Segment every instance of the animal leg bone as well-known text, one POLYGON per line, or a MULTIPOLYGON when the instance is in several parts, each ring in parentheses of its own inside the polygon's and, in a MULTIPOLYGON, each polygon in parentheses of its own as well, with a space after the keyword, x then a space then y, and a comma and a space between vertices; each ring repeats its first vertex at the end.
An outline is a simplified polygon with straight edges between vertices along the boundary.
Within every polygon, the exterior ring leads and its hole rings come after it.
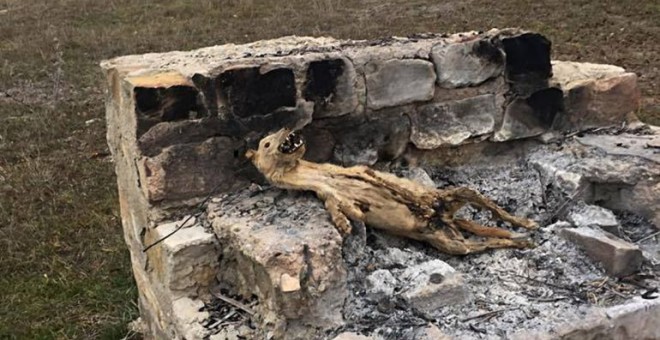
POLYGON ((525 234, 520 234, 513 232, 500 228, 481 225, 473 221, 462 219, 454 219, 453 223, 461 229, 482 237, 491 237, 513 239, 519 239, 525 237, 525 234))
POLYGON ((325 200, 325 206, 330 215, 331 219, 335 226, 339 231, 343 235, 347 235, 351 233, 352 228, 350 220, 347 217, 342 211, 340 204, 337 200, 329 198, 325 200))
MULTIPOLYGON (((531 220, 514 216, 510 214, 500 207, 498 206, 492 201, 476 191, 465 187, 458 187, 460 188, 449 189, 447 196, 452 198, 457 201, 464 204, 473 204, 491 211, 494 217, 509 223, 514 226, 532 230, 538 228, 538 224, 531 220)), ((450 213, 453 215, 463 204, 454 204, 450 213)))
POLYGON ((495 238, 490 238, 483 240, 472 240, 453 238, 448 235, 444 230, 437 230, 433 232, 423 234, 420 239, 427 242, 437 249, 448 254, 461 255, 465 255, 477 252, 481 252, 489 249, 506 248, 528 248, 534 245, 530 241, 526 240, 495 238))

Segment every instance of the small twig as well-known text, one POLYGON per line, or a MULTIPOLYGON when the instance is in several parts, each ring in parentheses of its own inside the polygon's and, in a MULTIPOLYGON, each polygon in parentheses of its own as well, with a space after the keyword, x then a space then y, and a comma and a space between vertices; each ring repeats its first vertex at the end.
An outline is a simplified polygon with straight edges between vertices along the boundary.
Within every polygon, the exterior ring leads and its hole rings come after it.
POLYGON ((660 231, 657 232, 653 233, 638 240, 633 243, 637 243, 636 244, 644 241, 654 237, 660 235, 660 231))
POLYGON ((465 322, 481 318, 487 317, 491 317, 503 312, 520 309, 519 308, 521 307, 509 307, 511 308, 506 308, 498 310, 483 313, 470 317, 459 320, 462 322, 465 322))
POLYGON ((469 324, 469 328, 473 331, 477 333, 486 334, 487 334, 487 332, 486 330, 482 328, 478 328, 472 323, 473 324, 469 324))
POLYGON ((237 308, 242 310, 250 315, 254 315, 255 313, 254 311, 244 304, 232 298, 223 295, 219 292, 211 290, 211 294, 215 297, 237 308))
POLYGON ((198 217, 204 212, 203 208, 205 204, 209 201, 217 190, 225 182, 219 182, 211 191, 205 198, 202 202, 200 202, 196 208, 197 212, 193 215, 189 215, 184 221, 171 232, 163 237, 157 240, 143 249, 143 252, 147 252, 147 251, 165 240, 173 235, 180 230, 194 217, 198 217))
POLYGON ((208 327, 208 328, 212 328, 211 329, 221 325, 230 318, 236 314, 236 310, 233 310, 231 311, 221 319, 209 326, 208 327))
POLYGON ((574 201, 576 197, 582 193, 586 188, 586 186, 582 186, 558 207, 552 215, 545 219, 543 224, 545 224, 549 223, 553 219, 562 213, 567 206, 574 201))
POLYGON ((526 279, 527 280, 545 285, 555 288, 564 290, 569 292, 573 292, 572 290, 566 287, 558 285, 543 281, 533 278, 530 277, 517 274, 513 274, 514 276, 526 279))
POLYGON ((626 298, 628 297, 622 293, 617 291, 613 288, 610 288, 609 291, 611 293, 625 299, 626 298))
POLYGON ((609 280, 609 277, 605 277, 601 282, 593 286, 597 287, 595 288, 600 288, 604 286, 609 280))
POLYGON ((529 299, 532 301, 539 303, 546 303, 559 301, 567 299, 569 299, 569 297, 565 296, 562 296, 553 298, 533 299, 529 299))

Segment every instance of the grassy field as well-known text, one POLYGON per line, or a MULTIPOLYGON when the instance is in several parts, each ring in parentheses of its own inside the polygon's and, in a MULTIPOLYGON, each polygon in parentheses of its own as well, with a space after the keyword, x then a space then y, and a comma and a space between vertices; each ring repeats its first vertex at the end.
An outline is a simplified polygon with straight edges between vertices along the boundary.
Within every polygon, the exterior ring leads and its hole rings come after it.
POLYGON ((102 59, 125 54, 188 49, 232 42, 238 43, 287 35, 328 35, 340 38, 370 38, 419 32, 449 32, 516 26, 538 31, 548 36, 554 43, 554 58, 617 64, 639 74, 645 104, 639 115, 648 122, 660 125, 660 2, 653 0, 624 1, 504 0, 433 1, 429 0, 291 0, 287 1, 213 0, 180 0, 158 1, 134 0, 0 0, 0 338, 119 339, 130 335, 125 324, 137 316, 136 291, 132 281, 128 256, 122 238, 112 162, 106 155, 102 81, 98 63, 102 59))

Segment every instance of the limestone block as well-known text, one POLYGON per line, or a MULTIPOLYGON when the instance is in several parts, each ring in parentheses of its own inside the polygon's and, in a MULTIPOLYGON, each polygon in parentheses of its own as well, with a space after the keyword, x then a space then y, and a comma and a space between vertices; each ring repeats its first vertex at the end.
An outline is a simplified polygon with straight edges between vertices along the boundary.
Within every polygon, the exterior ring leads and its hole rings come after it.
POLYGON ((229 137, 213 137, 199 144, 195 143, 174 145, 163 149, 159 154, 153 157, 144 157, 140 163, 140 173, 142 189, 150 202, 185 200, 196 197, 204 197, 219 185, 217 192, 223 192, 240 187, 246 183, 234 177, 240 160, 235 153, 238 145, 229 137))
POLYGON ((475 39, 475 40, 452 44, 441 44, 434 46, 431 52, 432 60, 435 66, 438 85, 445 88, 454 88, 479 85, 489 79, 499 76, 503 72, 505 63, 505 57, 503 51, 492 42, 485 39, 475 39))
POLYGON ((580 171, 593 182, 592 201, 600 201, 604 207, 614 210, 627 210, 641 215, 650 219, 656 226, 660 227, 660 178, 660 155, 651 148, 647 147, 649 142, 658 139, 659 135, 633 135, 624 133, 615 136, 607 135, 588 135, 578 138, 579 142, 586 146, 597 148, 608 154, 608 161, 604 162, 601 158, 591 158, 583 160, 574 166, 576 171, 580 171))
POLYGON ((469 299, 469 293, 461 275, 454 270, 451 266, 440 260, 431 260, 408 268, 401 274, 400 279, 404 287, 402 290, 401 295, 408 304, 419 311, 429 313, 434 311, 440 307, 463 304, 469 299))
POLYGON ((341 251, 342 241, 321 202, 312 196, 300 196, 276 189, 253 191, 246 189, 209 203, 209 219, 223 249, 218 280, 231 286, 239 293, 247 297, 255 295, 259 298, 259 311, 264 321, 276 336, 282 336, 285 331, 289 334, 299 334, 304 338, 314 338, 317 330, 335 327, 342 323, 341 309, 347 294, 346 287, 346 273, 341 251))
POLYGON ((565 111, 561 119, 558 123, 560 128, 565 129, 581 130, 595 127, 617 125, 625 121, 628 114, 636 112, 640 106, 640 91, 638 87, 636 74, 628 72, 618 66, 597 64, 556 61, 553 64, 553 77, 551 81, 559 86, 564 93, 565 101, 565 111))
POLYGON ((367 102, 368 107, 372 109, 377 109, 407 104, 413 102, 430 100, 433 96, 434 92, 434 85, 436 77, 432 63, 422 60, 403 60, 394 59, 383 62, 376 62, 367 65, 366 70, 367 102))
POLYGON ((657 321, 660 317, 660 299, 646 300, 636 296, 632 301, 626 304, 607 308, 592 308, 584 317, 566 322, 551 333, 540 334, 533 330, 527 330, 514 334, 511 339, 516 340, 539 339, 539 340, 554 339, 576 340, 589 339, 614 339, 618 340, 639 339, 656 339, 660 333, 660 325, 657 321))
POLYGON ((222 136, 237 137, 241 136, 245 133, 244 128, 235 121, 224 121, 215 117, 211 117, 201 119, 170 122, 161 122, 156 124, 142 134, 138 140, 138 145, 142 154, 149 157, 155 156, 167 147, 175 145, 195 143, 201 143, 210 138, 216 136, 222 136))
POLYGON ((372 112, 367 121, 355 123, 340 124, 330 128, 336 142, 333 152, 333 160, 337 163, 347 166, 351 166, 360 164, 367 165, 372 165, 379 161, 389 161, 397 158, 405 151, 410 139, 410 120, 399 109, 384 109, 380 111, 372 112))
MULTIPOLYGON (((155 275, 155 280, 167 290, 170 298, 187 297, 202 295, 208 295, 208 289, 213 283, 218 269, 218 257, 220 252, 215 236, 191 218, 184 227, 151 250, 149 254, 150 265, 155 275)), ((185 219, 179 221, 166 223, 157 226, 153 229, 154 239, 159 239, 169 234, 181 224, 185 219)))
POLYGON ((420 107, 418 111, 411 115, 412 129, 411 140, 419 149, 433 149, 442 146, 460 144, 469 138, 486 134, 492 132, 500 111, 496 106, 496 100, 495 95, 486 94, 475 97, 461 100, 430 104, 420 107))
POLYGON ((575 209, 568 214, 568 221, 578 227, 585 227, 594 226, 599 227, 614 234, 619 224, 616 217, 610 210, 598 206, 590 205, 585 205, 575 209))
POLYGON ((600 262, 609 274, 618 277, 623 277, 634 273, 639 270, 643 260, 642 252, 637 246, 621 239, 610 233, 587 227, 578 227, 580 228, 562 229, 560 234, 567 239, 581 246, 591 258, 600 262))
POLYGON ((200 310, 205 304, 200 300, 194 300, 184 297, 173 301, 172 313, 179 339, 203 339, 207 337, 209 332, 202 326, 202 322, 209 317, 209 313, 204 311, 200 312, 200 310))
POLYGON ((494 135, 493 140, 499 142, 509 140, 531 137, 540 135, 548 130, 552 127, 557 115, 563 109, 563 101, 561 89, 553 88, 547 88, 535 92, 528 97, 519 97, 512 100, 507 106, 505 110, 503 120, 501 125, 494 135))

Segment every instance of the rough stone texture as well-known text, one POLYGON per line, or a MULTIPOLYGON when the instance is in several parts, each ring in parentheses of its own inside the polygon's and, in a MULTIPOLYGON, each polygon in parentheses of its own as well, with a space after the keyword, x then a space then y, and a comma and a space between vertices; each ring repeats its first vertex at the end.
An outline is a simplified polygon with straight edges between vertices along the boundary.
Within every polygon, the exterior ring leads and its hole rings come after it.
POLYGON ((443 45, 441 44, 434 47, 431 52, 432 59, 435 65, 438 85, 445 88, 454 88, 478 85, 491 78, 499 76, 504 70, 504 64, 505 57, 503 51, 496 46, 491 41, 485 40, 474 40, 456 44, 443 45))
POLYGON ((660 223, 660 178, 660 158, 651 149, 645 147, 647 141, 656 139, 659 135, 634 135, 627 133, 622 133, 616 136, 590 134, 577 138, 578 143, 569 145, 566 153, 539 153, 529 160, 541 173, 543 182, 553 186, 570 196, 574 196, 614 211, 629 211, 649 219, 658 227, 660 223))
POLYGON ((460 144, 469 138, 474 137, 492 132, 499 112, 497 108, 494 95, 482 95, 473 98, 436 104, 430 104, 419 108, 418 112, 411 117, 412 125, 411 141, 420 149, 433 149, 442 146, 460 144))
POLYGON ((550 129, 552 127, 556 117, 563 107, 562 92, 555 88, 549 88, 535 92, 527 98, 515 98, 506 108, 501 126, 498 131, 494 134, 493 140, 501 142, 502 141, 538 136, 550 129))
POLYGON ((207 336, 208 332, 200 323, 209 317, 209 312, 200 312, 200 310, 205 304, 199 300, 194 300, 184 297, 174 301, 173 306, 173 315, 179 334, 182 339, 202 339, 207 336))
POLYGON ((333 162, 346 166, 351 166, 360 164, 373 165, 379 161, 390 161, 399 157, 404 153, 410 139, 410 120, 403 113, 385 109, 374 113, 368 120, 354 124, 329 127, 335 137, 336 142, 333 152, 333 162))
POLYGON ((554 331, 541 333, 528 330, 519 332, 510 338, 514 340, 525 340, 529 339, 542 340, 558 339, 565 340, 598 340, 603 339, 612 340, 657 339, 660 332, 660 325, 657 321, 660 317, 660 299, 650 300, 645 300, 641 298, 634 298, 631 302, 623 305, 606 308, 594 308, 580 318, 563 324, 554 331))
POLYGON ((613 276, 622 277, 630 275, 638 271, 642 263, 643 259, 641 250, 635 245, 620 239, 614 235, 610 233, 587 227, 580 227, 572 229, 564 229, 560 232, 564 237, 580 245, 590 257, 600 262, 607 271, 613 276))
POLYGON ((601 202, 604 207, 614 210, 624 210, 634 212, 648 218, 655 223, 656 227, 660 228, 660 159, 660 155, 651 148, 646 147, 647 142, 659 139, 659 135, 641 135, 622 134, 615 137, 606 135, 587 135, 578 139, 581 144, 603 150, 607 155, 612 155, 613 161, 596 164, 589 162, 581 166, 581 170, 592 183, 593 191, 592 202, 601 202), (632 157, 635 161, 627 158, 632 157))
POLYGON ((644 244, 640 244, 640 248, 646 261, 650 263, 652 267, 656 268, 660 268, 660 242, 657 236, 656 238, 651 238, 646 242, 644 244))
POLYGON ((165 200, 172 201, 183 200, 208 195, 210 190, 219 186, 218 193, 238 188, 245 185, 245 181, 235 180, 234 175, 238 166, 238 160, 234 153, 237 146, 232 140, 226 137, 215 137, 198 144, 181 144, 168 147, 155 157, 144 158, 141 163, 141 181, 144 185, 145 195, 151 203, 165 200))
POLYGON ((352 332, 345 332, 340 334, 333 338, 333 340, 369 340, 374 338, 362 335, 352 332))
POLYGON ((565 112, 558 124, 560 128, 578 130, 595 127, 616 125, 626 120, 626 116, 637 111, 640 105, 640 91, 638 87, 636 74, 627 72, 618 66, 557 61, 553 63, 553 77, 552 82, 556 84, 564 91, 565 101, 565 112))
POLYGON ((382 270, 377 270, 370 274, 366 277, 367 289, 367 296, 374 301, 378 301, 382 298, 391 298, 397 285, 397 281, 395 277, 388 270, 380 269, 382 270))
POLYGON ((557 187, 563 194, 572 195, 579 191, 584 190, 584 187, 588 184, 586 179, 580 173, 568 171, 562 167, 570 164, 565 161, 558 164, 554 159, 539 158, 537 159, 532 159, 530 163, 534 166, 541 175, 543 182, 557 187))
POLYGON ((430 324, 425 327, 421 328, 416 331, 413 340, 451 340, 451 338, 445 334, 436 326, 432 324, 430 324))
POLYGON ((434 90, 434 84, 436 77, 432 63, 422 60, 402 60, 394 59, 381 63, 374 63, 367 65, 366 81, 367 91, 367 104, 370 109, 377 109, 401 105, 411 103, 418 101, 425 101, 433 98, 434 90))
POLYGON ((175 145, 182 145, 194 143, 201 143, 214 136, 223 135, 237 135, 240 127, 235 125, 235 122, 224 122, 216 117, 208 117, 202 119, 157 123, 139 137, 138 142, 140 151, 147 157, 153 157, 159 154, 164 148, 175 145))
POLYGON ((222 247, 222 259, 220 265, 223 270, 218 273, 219 280, 235 289, 239 294, 248 297, 254 294, 258 297, 263 329, 271 331, 276 338, 295 338, 314 338, 319 330, 338 326, 342 323, 341 308, 345 294, 346 273, 341 255, 341 239, 321 203, 313 197, 306 198, 287 194, 279 190, 273 189, 262 192, 245 190, 215 201, 209 205, 209 219, 222 247))
POLYGON ((596 226, 612 233, 619 225, 615 215, 609 210, 598 206, 586 205, 572 211, 568 215, 568 221, 579 227, 585 227, 596 226))
MULTIPOLYGON (((194 296, 209 296, 208 288, 214 283, 216 273, 219 269, 217 255, 219 248, 214 234, 209 232, 192 218, 182 229, 165 240, 153 250, 153 255, 150 259, 150 265, 153 269, 156 279, 162 283, 173 299, 194 296)), ((169 234, 182 224, 186 219, 178 221, 159 225, 154 230, 155 237, 159 239, 169 234)))
POLYGON ((656 148, 648 146, 660 142, 660 134, 645 134, 639 135, 627 133, 617 135, 586 135, 578 139, 580 143, 588 146, 597 147, 602 149, 609 154, 624 156, 633 156, 642 158, 660 165, 660 154, 656 148))
POLYGON ((454 270, 451 266, 440 260, 433 260, 406 269, 402 275, 401 279, 404 285, 401 295, 408 304, 413 308, 421 312, 429 313, 443 306, 461 304, 466 302, 469 297, 469 293, 461 275, 454 270))

